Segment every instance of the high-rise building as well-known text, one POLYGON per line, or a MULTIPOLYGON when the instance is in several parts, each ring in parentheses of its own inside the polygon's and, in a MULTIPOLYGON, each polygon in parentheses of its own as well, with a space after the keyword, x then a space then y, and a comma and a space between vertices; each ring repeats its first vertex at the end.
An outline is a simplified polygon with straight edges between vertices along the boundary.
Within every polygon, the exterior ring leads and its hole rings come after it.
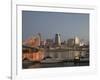
POLYGON ((41 33, 38 33, 38 35, 40 39, 40 42, 42 40, 41 37, 41 33))
POLYGON ((58 32, 55 36, 55 43, 57 46, 61 46, 61 36, 58 32))
POLYGON ((80 39, 77 37, 75 37, 74 40, 74 44, 79 46, 80 44, 80 39))

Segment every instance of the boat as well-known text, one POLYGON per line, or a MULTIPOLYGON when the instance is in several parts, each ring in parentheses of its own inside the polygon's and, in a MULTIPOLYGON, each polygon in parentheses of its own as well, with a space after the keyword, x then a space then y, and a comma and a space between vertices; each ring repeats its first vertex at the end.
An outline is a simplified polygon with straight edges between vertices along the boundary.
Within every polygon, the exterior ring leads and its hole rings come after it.
POLYGON ((47 58, 49 59, 42 60, 41 63, 58 63, 62 61, 59 59, 51 58, 47 58))

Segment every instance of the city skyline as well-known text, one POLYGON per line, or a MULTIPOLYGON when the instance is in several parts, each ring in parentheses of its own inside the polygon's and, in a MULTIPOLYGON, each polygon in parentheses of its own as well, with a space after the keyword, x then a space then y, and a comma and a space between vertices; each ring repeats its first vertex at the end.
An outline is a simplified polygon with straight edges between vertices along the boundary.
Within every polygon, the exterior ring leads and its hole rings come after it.
POLYGON ((42 38, 45 39, 49 38, 54 39, 56 33, 62 34, 61 35, 61 39, 66 40, 70 38, 72 38, 76 36, 77 36, 82 39, 84 39, 88 41, 89 41, 89 14, 75 13, 69 13, 53 12, 45 12, 41 11, 43 12, 35 11, 22 11, 22 26, 23 30, 22 28, 23 31, 22 32, 23 40, 27 39, 32 36, 38 33, 41 33, 42 38))

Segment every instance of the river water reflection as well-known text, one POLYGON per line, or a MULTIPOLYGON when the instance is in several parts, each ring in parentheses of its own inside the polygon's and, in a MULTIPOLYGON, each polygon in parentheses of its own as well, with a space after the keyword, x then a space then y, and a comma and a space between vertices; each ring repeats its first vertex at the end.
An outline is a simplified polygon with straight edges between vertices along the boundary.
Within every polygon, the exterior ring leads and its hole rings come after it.
POLYGON ((43 68, 58 67, 66 67, 81 66, 89 66, 89 53, 86 51, 65 51, 61 52, 46 52, 44 53, 45 57, 45 59, 44 59, 40 62, 36 62, 24 61, 22 65, 22 67, 26 69, 27 68, 43 68), (74 64, 74 60, 73 62, 75 56, 77 55, 80 55, 80 63, 76 64, 74 64))

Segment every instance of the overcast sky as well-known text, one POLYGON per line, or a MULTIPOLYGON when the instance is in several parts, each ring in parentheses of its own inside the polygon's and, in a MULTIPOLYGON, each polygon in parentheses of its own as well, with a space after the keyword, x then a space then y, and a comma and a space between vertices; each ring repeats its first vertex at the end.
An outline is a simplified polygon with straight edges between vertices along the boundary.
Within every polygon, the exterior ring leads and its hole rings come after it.
POLYGON ((33 35, 36 35, 37 33, 41 33, 43 39, 50 38, 54 38, 56 33, 60 33, 61 34, 61 38, 64 40, 66 40, 70 38, 74 38, 72 37, 77 36, 82 39, 88 40, 89 38, 89 14, 72 13, 68 13, 54 12, 47 12, 31 11, 22 11, 22 30, 23 40, 27 39, 33 35))

